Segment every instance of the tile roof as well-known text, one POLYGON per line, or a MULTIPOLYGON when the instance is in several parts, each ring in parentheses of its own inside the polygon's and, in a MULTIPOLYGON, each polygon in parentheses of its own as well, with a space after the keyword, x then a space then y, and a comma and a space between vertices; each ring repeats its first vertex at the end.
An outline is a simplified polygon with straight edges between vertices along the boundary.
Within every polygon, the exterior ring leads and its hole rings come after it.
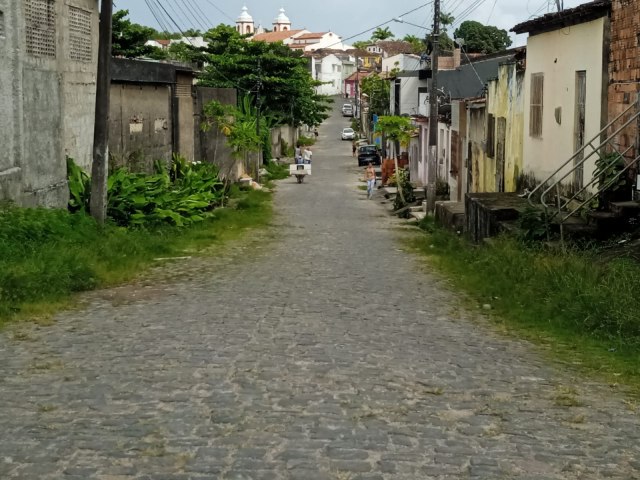
POLYGON ((255 35, 253 38, 254 41, 262 41, 268 43, 273 43, 286 40, 303 31, 304 30, 299 29, 297 30, 289 30, 274 32, 267 32, 255 35))
POLYGON ((514 26, 511 31, 517 33, 528 33, 531 35, 548 32, 591 21, 608 14, 611 8, 611 0, 596 0, 570 9, 566 9, 560 12, 549 13, 537 18, 523 22, 514 26))
POLYGON ((319 33, 307 33, 296 37, 296 40, 312 39, 316 39, 321 38, 329 32, 321 32, 319 33))
POLYGON ((396 55, 402 53, 413 53, 413 46, 408 42, 400 40, 389 40, 385 41, 378 41, 375 45, 379 47, 386 53, 390 56, 396 55))

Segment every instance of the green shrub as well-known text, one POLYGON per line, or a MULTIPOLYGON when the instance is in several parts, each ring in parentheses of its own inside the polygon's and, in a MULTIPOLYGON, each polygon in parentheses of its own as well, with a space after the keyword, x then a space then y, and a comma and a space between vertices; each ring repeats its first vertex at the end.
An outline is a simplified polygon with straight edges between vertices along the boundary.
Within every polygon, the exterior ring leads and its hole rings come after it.
MULTIPOLYGON (((124 226, 135 225, 151 225, 168 224, 182 226, 203 220, 211 215, 212 210, 224 201, 224 183, 219 179, 217 168, 210 164, 197 162, 191 163, 176 155, 168 172, 157 161, 156 166, 157 173, 153 175, 130 173, 123 169, 116 170, 108 178, 107 216, 118 225, 124 226)), ((89 177, 83 172, 69 158, 68 163, 70 194, 69 211, 87 211, 90 197, 89 177)))

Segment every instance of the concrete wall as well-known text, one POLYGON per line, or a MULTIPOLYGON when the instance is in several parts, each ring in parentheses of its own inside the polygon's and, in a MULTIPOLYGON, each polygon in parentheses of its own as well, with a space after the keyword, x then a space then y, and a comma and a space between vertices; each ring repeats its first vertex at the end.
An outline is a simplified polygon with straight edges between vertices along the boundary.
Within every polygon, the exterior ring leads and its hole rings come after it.
POLYGON ((0 199, 11 199, 22 205, 64 207, 68 198, 65 155, 74 156, 80 163, 90 160, 93 136, 93 117, 97 52, 97 0, 81 0, 55 1, 51 12, 39 1, 0 0, 0 9, 3 13, 3 33, 0 39, 0 143, 3 147, 0 157, 0 199), (26 7, 33 1, 33 18, 26 18, 26 7), (31 20, 39 24, 38 35, 32 25, 31 20))
POLYGON ((173 125, 171 104, 172 100, 171 85, 113 83, 111 89, 109 135, 110 169, 125 167, 131 171, 152 173, 155 160, 161 160, 165 165, 169 165, 172 159, 173 147, 172 131, 173 125))
MULTIPOLYGON (((540 182, 574 154, 575 101, 576 91, 576 71, 586 71, 586 114, 585 137, 587 141, 594 137, 604 125, 603 120, 603 97, 606 102, 606 63, 604 66, 605 33, 609 27, 607 19, 602 18, 563 29, 528 37, 527 47, 527 61, 524 91, 524 172, 540 182), (531 76, 535 73, 544 73, 542 136, 536 139, 529 135, 531 87, 531 76), (560 115, 560 122, 556 118, 556 110, 560 115)), ((584 177, 587 182, 592 176, 595 167, 593 157, 584 165, 584 177)), ((565 183, 572 182, 569 177, 565 183)))
POLYGON ((203 106, 214 99, 224 104, 237 105, 237 94, 235 89, 221 88, 195 87, 194 122, 193 126, 196 138, 194 155, 198 159, 215 164, 219 167, 221 175, 233 181, 237 180, 245 171, 242 160, 234 158, 233 153, 227 144, 225 136, 215 126, 205 132, 201 129, 203 106))
POLYGON ((489 184, 483 186, 483 191, 501 191, 512 192, 516 191, 517 182, 523 168, 524 107, 525 109, 524 88, 524 72, 519 70, 516 63, 507 63, 499 67, 498 78, 488 83, 487 104, 487 112, 495 117, 494 134, 493 157, 487 157, 487 161, 493 162, 497 167, 502 165, 501 172, 496 172, 503 178, 501 183, 497 177, 492 190, 489 184), (505 130, 500 128, 501 123, 506 126, 505 130), (499 160, 502 155, 503 161, 499 160), (504 136, 500 138, 502 132, 504 136))
POLYGON ((332 54, 326 56, 321 59, 312 58, 312 62, 314 71, 312 73, 317 80, 325 83, 317 87, 317 93, 323 95, 340 95, 343 91, 343 80, 344 78, 342 61, 336 56, 332 54))
MULTIPOLYGON (((421 112, 420 105, 421 107, 419 91, 420 87, 427 87, 429 83, 425 80, 419 80, 417 71, 400 74, 397 78, 401 81, 400 94, 400 110, 397 114, 404 115, 416 115, 421 112)), ((390 103, 392 112, 395 114, 393 111, 396 99, 395 98, 395 89, 394 84, 392 81, 390 91, 390 103)))
MULTIPOLYGON (((609 66, 610 85, 608 90, 608 112, 609 120, 613 120, 631 105, 640 91, 640 24, 640 0, 613 0, 612 4, 611 25, 611 36, 609 66)), ((636 147, 628 153, 627 158, 634 158, 640 154, 638 150, 640 143, 640 124, 635 124, 621 132, 614 141, 616 147, 623 151, 635 143, 636 147)))
POLYGON ((22 129, 22 57, 19 43, 20 39, 18 22, 22 11, 17 8, 17 0, 0 0, 0 9, 3 13, 3 34, 0 38, 0 143, 1 147, 0 152, 0 200, 12 199, 16 200, 20 198, 22 190, 22 172, 21 168, 22 152, 22 144, 20 136, 22 129))

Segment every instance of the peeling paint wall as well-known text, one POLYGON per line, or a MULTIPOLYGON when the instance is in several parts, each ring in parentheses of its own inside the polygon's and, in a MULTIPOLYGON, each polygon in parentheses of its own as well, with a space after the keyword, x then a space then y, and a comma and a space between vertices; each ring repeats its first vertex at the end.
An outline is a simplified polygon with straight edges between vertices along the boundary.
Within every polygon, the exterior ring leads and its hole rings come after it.
MULTIPOLYGON (((543 181, 561 165, 572 157, 575 151, 576 101, 576 71, 586 71, 586 97, 584 138, 588 141, 596 136, 604 125, 603 104, 606 100, 606 88, 607 66, 605 58, 606 38, 610 23, 606 17, 554 31, 530 36, 527 42, 527 60, 524 97, 525 101, 524 134, 524 173, 533 177, 538 181, 543 181), (530 134, 531 113, 530 109, 532 74, 544 73, 542 120, 542 135, 536 138, 530 134)), ((593 157, 584 165, 584 180, 592 179, 595 163, 593 157)), ((563 183, 570 184, 572 178, 568 178, 563 183)))
POLYGON ((467 110, 468 145, 467 175, 469 179, 470 192, 490 192, 494 191, 495 185, 495 163, 487 158, 486 153, 486 103, 483 101, 479 102, 469 102, 467 110))
MULTIPOLYGON (((488 83, 487 106, 487 113, 493 115, 495 122, 493 140, 493 156, 486 159, 493 163, 493 168, 497 175, 494 181, 493 190, 489 190, 488 184, 483 191, 498 191, 515 192, 517 180, 523 169, 524 102, 524 72, 519 71, 516 63, 507 63, 499 67, 498 78, 488 83), (505 128, 500 128, 501 123, 505 128)), ((486 168, 487 172, 492 168, 486 168)))

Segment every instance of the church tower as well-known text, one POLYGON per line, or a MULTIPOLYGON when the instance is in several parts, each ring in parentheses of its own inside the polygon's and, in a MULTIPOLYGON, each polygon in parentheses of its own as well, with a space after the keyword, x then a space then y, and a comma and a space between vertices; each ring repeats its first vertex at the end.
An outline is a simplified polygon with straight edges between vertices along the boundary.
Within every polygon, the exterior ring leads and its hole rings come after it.
POLYGON ((278 17, 274 20, 273 25, 273 32, 284 31, 291 31, 291 22, 287 16, 286 16, 284 8, 280 8, 278 17))
POLYGON ((236 28, 238 32, 244 35, 249 34, 255 34, 255 27, 254 22, 252 16, 248 12, 247 6, 244 6, 241 13, 236 22, 236 28))

